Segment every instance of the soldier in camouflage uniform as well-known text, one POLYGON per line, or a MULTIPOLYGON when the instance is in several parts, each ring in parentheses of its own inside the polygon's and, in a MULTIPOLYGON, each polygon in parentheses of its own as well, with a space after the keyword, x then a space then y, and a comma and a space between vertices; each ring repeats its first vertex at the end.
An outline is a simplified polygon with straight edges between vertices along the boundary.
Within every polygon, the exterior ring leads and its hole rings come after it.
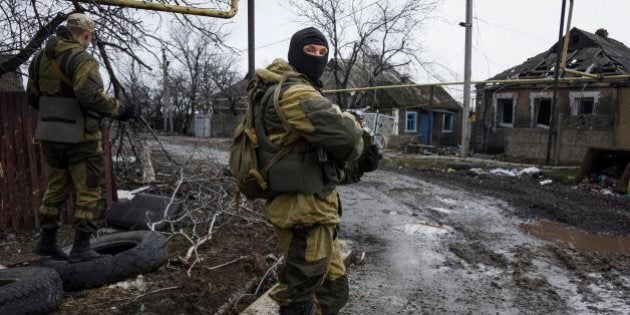
MULTIPOLYGON (((265 206, 265 216, 276 228, 285 259, 279 275, 279 285, 269 294, 280 306, 280 314, 337 314, 348 300, 348 283, 337 237, 337 228, 341 221, 341 208, 339 195, 335 187, 344 181, 343 170, 353 169, 360 173, 375 170, 378 164, 378 149, 371 145, 364 147, 362 138, 363 130, 351 113, 343 112, 322 95, 320 78, 328 61, 328 44, 322 33, 312 27, 297 32, 290 40, 289 63, 279 58, 265 69, 258 69, 249 87, 250 98, 254 104, 256 134, 261 146, 257 149, 260 165, 266 165, 268 158, 283 148, 288 148, 295 158, 283 158, 277 161, 269 171, 269 187, 270 195, 265 206), (296 187, 304 187, 304 191, 287 193, 296 187), (280 182, 274 184, 274 177, 280 182)), ((361 176, 353 174, 353 179, 361 176)))
POLYGON ((69 259, 73 262, 83 261, 99 258, 99 254, 89 249, 90 236, 97 230, 93 221, 104 207, 102 187, 104 180, 100 122, 103 117, 116 117, 122 121, 134 117, 134 107, 124 106, 116 99, 105 94, 102 80, 97 62, 86 50, 92 40, 95 24, 87 15, 76 13, 68 16, 65 26, 60 26, 53 37, 48 40, 43 50, 36 54, 29 67, 29 77, 27 89, 29 103, 40 110, 40 119, 37 129, 48 127, 47 131, 38 131, 46 164, 48 184, 39 212, 42 231, 40 241, 34 250, 37 254, 51 256, 56 259, 69 259), (63 205, 72 187, 76 193, 75 232, 74 242, 69 257, 57 246, 57 237, 63 205), (83 125, 76 134, 62 135, 67 126, 73 127, 76 122, 63 116, 72 102, 76 105, 83 125), (48 112, 51 117, 42 117, 44 112, 48 112), (66 137, 79 139, 65 141, 66 137))

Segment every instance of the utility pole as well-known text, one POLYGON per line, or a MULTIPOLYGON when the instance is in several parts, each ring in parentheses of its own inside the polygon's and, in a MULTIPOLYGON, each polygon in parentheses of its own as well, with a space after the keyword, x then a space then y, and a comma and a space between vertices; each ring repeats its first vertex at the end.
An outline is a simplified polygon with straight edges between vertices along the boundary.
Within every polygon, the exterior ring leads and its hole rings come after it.
POLYGON ((462 142, 460 154, 461 158, 467 158, 469 147, 469 113, 471 97, 471 69, 472 47, 472 20, 473 0, 466 0, 466 22, 459 25, 466 27, 465 34, 465 58, 464 81, 464 101, 461 120, 462 122, 461 140, 462 142))
POLYGON ((551 155, 552 143, 554 142, 556 134, 556 116, 557 112, 556 110, 558 94, 558 89, 559 79, 561 72, 560 65, 562 58, 562 53, 564 45, 564 25, 566 6, 566 0, 562 0, 562 7, 559 31, 559 38, 556 51, 556 63, 554 69, 554 73, 553 96, 552 100, 550 117, 548 139, 546 155, 546 165, 550 165, 551 159, 551 155))
POLYGON ((253 77, 255 70, 255 9, 254 0, 248 0, 248 61, 248 72, 246 76, 247 79, 251 79, 253 77))

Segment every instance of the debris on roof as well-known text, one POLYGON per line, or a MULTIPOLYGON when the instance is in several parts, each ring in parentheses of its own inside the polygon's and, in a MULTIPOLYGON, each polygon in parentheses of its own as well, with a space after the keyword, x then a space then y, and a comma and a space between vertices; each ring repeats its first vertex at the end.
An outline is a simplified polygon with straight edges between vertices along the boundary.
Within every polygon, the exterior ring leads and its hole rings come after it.
MULTIPOLYGON (((575 70, 588 73, 608 75, 626 74, 630 74, 630 49, 622 43, 608 36, 608 32, 604 29, 600 29, 594 34, 574 27, 570 32, 569 37, 569 45, 567 57, 567 69, 575 70)), ((523 63, 506 70, 491 78, 493 80, 499 79, 538 78, 553 77, 556 59, 557 43, 548 50, 533 57, 528 59, 523 63)))

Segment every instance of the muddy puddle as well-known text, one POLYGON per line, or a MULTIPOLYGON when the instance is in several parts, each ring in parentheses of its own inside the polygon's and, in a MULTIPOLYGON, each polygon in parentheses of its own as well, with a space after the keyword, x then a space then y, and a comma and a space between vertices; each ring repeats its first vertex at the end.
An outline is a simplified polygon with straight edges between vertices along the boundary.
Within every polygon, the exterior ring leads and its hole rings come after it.
POLYGON ((630 256, 630 237, 607 235, 597 235, 578 230, 559 223, 543 220, 529 224, 521 224, 520 227, 524 229, 534 236, 544 240, 563 243, 569 245, 574 248, 582 250, 604 252, 621 254, 630 256))

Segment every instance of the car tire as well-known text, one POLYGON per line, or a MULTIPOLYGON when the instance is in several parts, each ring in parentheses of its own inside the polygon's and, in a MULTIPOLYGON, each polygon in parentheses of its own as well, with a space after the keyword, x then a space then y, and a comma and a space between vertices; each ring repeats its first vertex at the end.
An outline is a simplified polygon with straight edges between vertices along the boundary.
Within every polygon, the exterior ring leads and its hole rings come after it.
POLYGON ((157 232, 149 231, 135 231, 111 234, 91 239, 90 247, 101 254, 108 255, 102 258, 89 261, 74 263, 56 260, 45 260, 40 263, 41 266, 52 268, 58 272, 63 282, 64 291, 76 291, 98 287, 123 280, 137 275, 155 270, 168 261, 167 240, 165 236, 157 232))
POLYGON ((59 275, 54 269, 47 268, 21 267, 0 270, 0 314, 47 314, 57 309, 61 305, 63 293, 62 285, 62 281, 59 275))

